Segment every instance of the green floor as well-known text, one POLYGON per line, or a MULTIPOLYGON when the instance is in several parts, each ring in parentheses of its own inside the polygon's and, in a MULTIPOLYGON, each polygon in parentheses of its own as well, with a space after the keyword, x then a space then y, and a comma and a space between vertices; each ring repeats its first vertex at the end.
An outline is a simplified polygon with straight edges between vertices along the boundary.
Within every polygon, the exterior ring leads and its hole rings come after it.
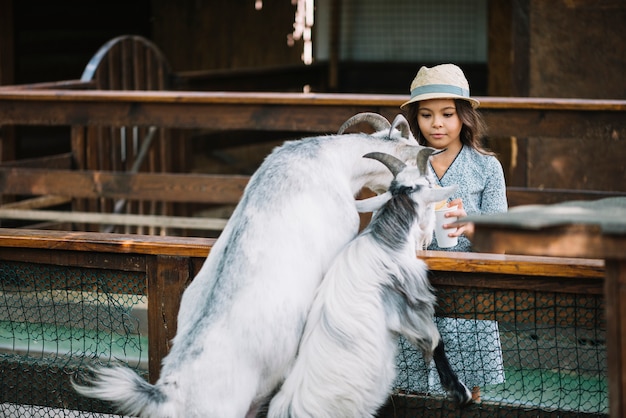
POLYGON ((0 352, 7 353, 17 353, 31 357, 54 356, 58 357, 75 356, 98 357, 106 362, 108 358, 127 362, 130 367, 147 369, 148 353, 148 337, 134 334, 123 335, 76 328, 37 323, 20 323, 5 321, 0 321, 0 352))
POLYGON ((506 381, 501 384, 487 386, 481 389, 482 400, 491 402, 532 407, 538 407, 548 410, 574 411, 592 413, 608 413, 608 384, 606 376, 596 376, 584 375, 568 372, 562 372, 543 369, 519 369, 505 368, 506 381))

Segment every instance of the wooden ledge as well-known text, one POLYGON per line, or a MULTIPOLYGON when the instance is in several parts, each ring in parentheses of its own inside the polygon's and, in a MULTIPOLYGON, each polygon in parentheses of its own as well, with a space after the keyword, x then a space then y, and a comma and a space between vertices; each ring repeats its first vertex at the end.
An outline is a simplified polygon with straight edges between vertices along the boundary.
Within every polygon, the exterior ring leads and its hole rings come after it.
MULTIPOLYGON (((0 247, 54 249, 61 250, 148 254, 197 257, 206 257, 216 239, 188 237, 167 237, 142 235, 85 232, 71 232, 0 228, 0 247)), ((567 258, 479 253, 471 253, 436 251, 418 251, 417 256, 424 260, 431 270, 470 273, 494 273, 529 276, 569 277, 603 279, 605 266, 602 259, 567 258)))
MULTIPOLYGON (((206 104, 212 103, 227 104, 297 105, 346 106, 366 105, 371 106, 387 106, 398 108, 406 99, 406 95, 388 94, 326 93, 255 92, 224 92, 170 91, 87 90, 45 89, 45 85, 39 86, 20 85, 16 86, 3 86, 0 90, 0 101, 10 100, 51 102, 132 102, 206 104)), ((476 97, 481 103, 480 109, 489 110, 510 109, 527 110, 545 110, 626 111, 626 100, 571 99, 563 98, 496 97, 476 97)))
POLYGON ((417 256, 425 261, 431 271, 442 271, 476 273, 495 273, 516 275, 589 278, 603 279, 605 269, 604 260, 600 259, 570 258, 535 256, 502 254, 432 251, 418 251, 417 256))
POLYGON ((84 232, 75 232, 43 230, 0 228, 0 247, 46 249, 60 250, 142 254, 193 257, 206 257, 215 241, 209 238, 161 236, 84 232))

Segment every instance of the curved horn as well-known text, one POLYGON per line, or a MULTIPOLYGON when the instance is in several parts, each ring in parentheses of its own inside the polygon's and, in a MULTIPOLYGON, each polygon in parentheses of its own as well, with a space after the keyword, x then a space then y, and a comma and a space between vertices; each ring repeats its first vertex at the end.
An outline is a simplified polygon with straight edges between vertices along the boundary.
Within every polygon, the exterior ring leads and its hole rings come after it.
POLYGON ((419 171, 421 175, 426 175, 427 171, 427 166, 429 158, 432 154, 438 151, 438 150, 431 148, 422 148, 418 153, 416 159, 416 163, 419 171))
POLYGON ((392 132, 392 131, 397 128, 401 131, 402 136, 405 138, 409 138, 410 134, 410 127, 408 122, 404 116, 405 115, 399 114, 395 117, 395 118, 390 127, 389 134, 390 137, 392 132))
POLYGON ((379 114, 371 112, 363 112, 365 113, 360 113, 353 116, 344 122, 338 130, 338 134, 342 134, 349 128, 357 124, 362 122, 366 122, 370 124, 377 132, 384 130, 389 129, 390 125, 389 121, 379 114))
POLYGON ((397 158, 389 154, 384 153, 380 152, 374 152, 364 155, 363 157, 377 160, 384 164, 391 172, 395 178, 399 172, 403 170, 407 166, 404 162, 397 158))

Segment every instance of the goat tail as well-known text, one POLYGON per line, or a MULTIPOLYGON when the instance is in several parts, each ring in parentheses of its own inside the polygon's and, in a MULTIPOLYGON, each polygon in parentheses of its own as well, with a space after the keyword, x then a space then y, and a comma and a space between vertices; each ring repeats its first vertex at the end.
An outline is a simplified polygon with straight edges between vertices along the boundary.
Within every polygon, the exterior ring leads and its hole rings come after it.
POLYGON ((121 366, 103 367, 96 369, 90 369, 92 376, 83 378, 86 384, 77 383, 72 377, 71 383, 76 392, 84 396, 111 402, 116 406, 121 413, 132 416, 162 418, 174 418, 178 415, 174 411, 173 405, 167 398, 159 386, 148 383, 131 369, 121 366))

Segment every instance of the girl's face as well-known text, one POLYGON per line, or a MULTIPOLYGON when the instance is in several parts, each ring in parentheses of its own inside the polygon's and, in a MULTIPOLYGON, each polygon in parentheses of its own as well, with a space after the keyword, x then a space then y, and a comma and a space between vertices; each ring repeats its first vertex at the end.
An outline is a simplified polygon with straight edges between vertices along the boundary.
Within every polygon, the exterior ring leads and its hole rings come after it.
POLYGON ((417 121, 421 132, 429 146, 438 149, 448 148, 452 150, 461 147, 460 133, 463 125, 457 113, 455 103, 453 99, 433 99, 420 101, 417 114, 417 121))

